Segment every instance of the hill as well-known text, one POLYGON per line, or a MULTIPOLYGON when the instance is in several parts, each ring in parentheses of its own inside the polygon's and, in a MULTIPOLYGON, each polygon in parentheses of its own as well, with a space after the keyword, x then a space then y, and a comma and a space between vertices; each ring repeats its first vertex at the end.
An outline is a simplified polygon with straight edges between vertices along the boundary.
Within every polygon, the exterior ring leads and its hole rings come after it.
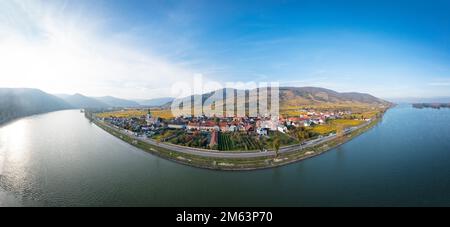
POLYGON ((75 94, 73 95, 59 95, 60 99, 61 98, 74 108, 108 108, 111 107, 107 104, 94 98, 89 97, 79 94, 75 94))
POLYGON ((375 97, 369 94, 353 92, 347 92, 341 93, 331 90, 323 88, 313 87, 281 87, 280 90, 280 105, 284 107, 306 105, 334 104, 346 105, 347 104, 360 104, 383 105, 388 105, 389 102, 375 97))
POLYGON ((174 98, 166 97, 164 98, 160 98, 144 100, 134 100, 142 106, 151 107, 159 106, 163 106, 163 105, 171 102, 175 99, 174 98))
MULTIPOLYGON (((369 94, 353 92, 348 92, 340 93, 329 89, 314 87, 279 87, 280 104, 280 108, 286 108, 306 106, 331 105, 390 105, 390 102, 380 99, 369 94)), ((247 90, 244 91, 230 88, 203 94, 202 97, 203 103, 207 100, 212 102, 218 100, 211 97, 216 93, 222 92, 226 95, 228 93, 237 93, 244 94, 247 96, 246 104, 248 101, 248 96, 255 93, 247 90)), ((185 100, 193 99, 194 97, 198 97, 201 95, 195 95, 188 97, 182 99, 185 100)), ((164 106, 170 106, 169 104, 164 106)))
POLYGON ((19 88, 0 88, 0 124, 17 118, 59 110, 68 109, 72 108, 71 105, 66 102, 60 98, 46 93, 42 91, 37 89, 19 88))
POLYGON ((118 98, 110 96, 107 96, 103 97, 96 97, 95 99, 109 106, 114 107, 139 107, 140 105, 139 103, 134 101, 123 99, 118 98))

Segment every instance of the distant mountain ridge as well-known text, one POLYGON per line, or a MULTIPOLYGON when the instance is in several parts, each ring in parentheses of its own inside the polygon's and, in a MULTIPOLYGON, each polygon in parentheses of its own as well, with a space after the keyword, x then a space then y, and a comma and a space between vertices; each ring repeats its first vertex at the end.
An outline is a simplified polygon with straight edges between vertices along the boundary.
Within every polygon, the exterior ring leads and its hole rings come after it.
POLYGON ((134 100, 142 106, 147 106, 151 107, 156 106, 161 106, 168 103, 173 101, 175 99, 170 97, 166 97, 164 98, 160 98, 144 100, 134 100))
POLYGON ((110 96, 106 96, 102 97, 97 97, 93 98, 111 107, 139 107, 140 105, 139 103, 134 101, 123 99, 118 98, 110 96))
MULTIPOLYGON (((353 92, 338 92, 328 89, 316 87, 279 87, 280 104, 280 108, 306 105, 331 104, 362 104, 385 105, 390 105, 390 102, 373 96, 369 94, 353 92)), ((224 96, 228 93, 244 94, 248 97, 256 92, 247 90, 240 90, 227 88, 225 89, 219 90, 201 95, 194 95, 183 98, 182 100, 187 101, 191 100, 197 97, 201 96, 203 102, 208 101, 212 102, 217 101, 216 98, 212 97, 215 93, 223 92, 224 96)), ((164 106, 166 106, 166 107, 170 106, 170 102, 164 106)))
POLYGON ((111 96, 92 98, 94 97, 88 97, 81 94, 68 95, 64 94, 53 95, 44 92, 38 89, 26 88, 0 88, 0 124, 4 123, 17 118, 38 114, 61 110, 71 109, 100 108, 129 107, 139 107, 140 105, 136 102, 128 100, 116 98, 111 96))
POLYGON ((94 98, 89 97, 79 94, 76 94, 72 95, 59 95, 59 97, 65 101, 71 106, 74 108, 80 108, 78 109, 85 108, 106 108, 110 107, 109 105, 105 103, 94 98))
POLYGON ((392 102, 403 103, 450 103, 450 97, 438 97, 420 98, 414 98, 410 97, 412 98, 398 98, 388 99, 391 100, 392 102))
MULTIPOLYGON (((81 94, 67 95, 62 94, 56 95, 48 94, 38 89, 20 88, 0 88, 0 124, 16 118, 37 114, 66 109, 99 108, 106 109, 120 107, 141 108, 154 106, 158 106, 169 109, 173 98, 165 98, 135 101, 117 98, 111 96, 99 97, 89 97, 81 94)), ((289 107, 296 107, 304 105, 332 104, 361 104, 390 105, 390 102, 375 97, 369 94, 350 92, 345 92, 341 93, 328 89, 313 87, 280 87, 280 108, 289 107)), ((212 92, 201 95, 203 102, 215 93, 212 92)), ((232 92, 239 92, 235 89, 223 89, 223 93, 232 92)), ((250 91, 244 91, 248 96, 250 91)), ((190 100, 193 96, 185 98, 190 100)))
POLYGON ((337 92, 329 89, 314 87, 281 87, 280 90, 280 105, 283 106, 308 105, 320 104, 324 103, 345 104, 353 103, 370 104, 376 104, 387 105, 391 103, 389 102, 366 93, 350 92, 337 92))
POLYGON ((72 106, 76 108, 116 108, 114 107, 123 108, 127 108, 150 107, 154 107, 161 106, 173 100, 173 98, 163 98, 143 100, 130 100, 118 98, 112 96, 96 97, 90 97, 79 94, 71 95, 61 94, 56 95, 63 99, 67 102, 72 106))
POLYGON ((68 109, 82 109, 93 108, 98 109, 121 108, 141 108, 146 107, 161 106, 173 100, 173 98, 165 98, 142 100, 139 102, 132 100, 122 99, 110 96, 98 97, 90 97, 79 94, 70 95, 64 94, 58 94, 54 95, 46 93, 38 89, 28 88, 0 88, 0 124, 4 123, 11 120, 22 117, 49 112, 68 109))
POLYGON ((38 114, 54 111, 73 108, 73 107, 62 99, 52 95, 46 93, 42 91, 37 89, 21 88, 0 88, 0 124, 18 118, 38 114))

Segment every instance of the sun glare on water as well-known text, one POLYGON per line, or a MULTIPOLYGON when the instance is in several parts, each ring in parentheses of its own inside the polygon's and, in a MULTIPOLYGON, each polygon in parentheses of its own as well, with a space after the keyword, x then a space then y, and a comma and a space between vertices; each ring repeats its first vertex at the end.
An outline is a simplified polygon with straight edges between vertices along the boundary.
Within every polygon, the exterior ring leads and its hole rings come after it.
POLYGON ((15 165, 22 165, 27 162, 28 158, 28 152, 26 140, 27 136, 27 120, 22 120, 4 127, 0 132, 0 144, 0 175, 7 166, 8 163, 15 165))

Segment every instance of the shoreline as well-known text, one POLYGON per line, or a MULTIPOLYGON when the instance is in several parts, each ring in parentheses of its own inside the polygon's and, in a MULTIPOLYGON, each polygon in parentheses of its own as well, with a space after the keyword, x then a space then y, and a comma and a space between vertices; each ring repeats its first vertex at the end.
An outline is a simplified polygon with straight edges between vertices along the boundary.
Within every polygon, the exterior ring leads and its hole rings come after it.
MULTIPOLYGON (((275 159, 273 151, 265 152, 239 153, 226 153, 210 152, 209 156, 205 156, 196 154, 190 154, 166 148, 172 146, 164 143, 152 144, 147 141, 122 132, 118 129, 113 128, 89 116, 85 113, 86 118, 101 129, 121 140, 129 144, 146 152, 177 163, 187 165, 193 167, 213 170, 226 171, 248 171, 273 168, 290 164, 305 160, 322 154, 348 142, 351 140, 368 131, 380 122, 384 114, 380 117, 373 120, 369 123, 360 127, 349 133, 341 137, 337 137, 314 145, 310 147, 302 148, 300 145, 299 149, 292 148, 292 150, 280 153, 275 159), (218 157, 210 156, 213 154, 230 154, 230 157, 218 157), (239 157, 238 154, 254 154, 254 157, 239 157), (161 148, 161 145, 166 146, 161 148)), ((280 151, 285 147, 281 147, 280 151)))

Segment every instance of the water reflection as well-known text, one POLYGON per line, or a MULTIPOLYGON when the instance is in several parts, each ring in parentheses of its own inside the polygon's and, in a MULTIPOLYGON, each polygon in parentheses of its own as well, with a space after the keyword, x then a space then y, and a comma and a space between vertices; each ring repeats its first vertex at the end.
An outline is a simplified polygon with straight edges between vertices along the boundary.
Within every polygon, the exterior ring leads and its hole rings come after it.
POLYGON ((26 161, 27 157, 26 141, 27 137, 27 120, 22 120, 9 125, 3 130, 0 137, 3 138, 3 149, 6 153, 8 162, 17 163, 22 163, 26 161))
POLYGON ((28 171, 27 167, 30 160, 30 152, 27 141, 30 137, 28 130, 29 127, 27 118, 7 125, 0 131, 0 135, 2 146, 2 158, 0 158, 2 170, 1 186, 4 190, 11 191, 15 191, 21 194, 30 188, 25 184, 27 184, 30 172, 28 171))

